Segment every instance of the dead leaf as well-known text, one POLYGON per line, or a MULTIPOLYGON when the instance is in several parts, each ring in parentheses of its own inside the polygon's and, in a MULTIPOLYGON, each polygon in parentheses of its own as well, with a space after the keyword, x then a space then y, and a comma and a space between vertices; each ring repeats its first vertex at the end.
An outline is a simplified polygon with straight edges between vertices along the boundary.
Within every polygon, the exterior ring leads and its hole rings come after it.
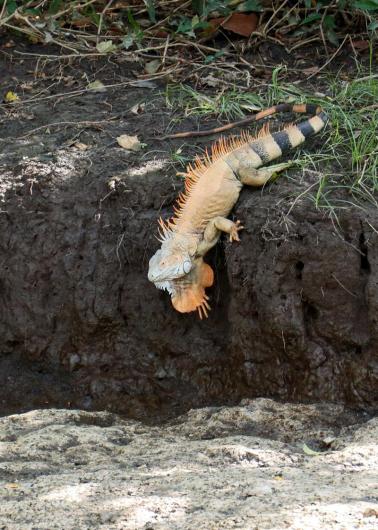
POLYGON ((145 103, 138 103, 132 107, 131 107, 130 111, 134 114, 137 115, 143 113, 145 109, 145 103))
POLYGON ((4 485, 8 488, 13 489, 17 489, 19 488, 19 484, 15 483, 7 483, 4 485))
POLYGON ((238 13, 234 13, 229 17, 224 17, 216 18, 209 20, 210 24, 219 27, 221 27, 232 32, 245 37, 249 37, 256 30, 258 23, 258 16, 254 13, 248 14, 238 13))
POLYGON ((90 147, 86 144, 81 142, 76 142, 74 145, 74 147, 81 151, 84 151, 88 149, 90 147))
POLYGON ((351 41, 353 42, 353 46, 356 50, 363 51, 369 49, 370 45, 369 41, 365 40, 354 40, 356 41, 351 41))
POLYGON ((12 91, 8 91, 5 95, 4 98, 4 102, 7 103, 13 103, 19 101, 19 98, 17 94, 12 91))
POLYGON ((96 45, 96 49, 101 53, 109 53, 117 49, 117 46, 110 40, 105 41, 100 42, 96 45))
POLYGON ((45 32, 44 35, 44 43, 47 44, 54 41, 54 39, 51 33, 49 32, 45 32))
POLYGON ((329 446, 333 444, 333 443, 336 439, 336 437, 329 436, 327 437, 323 440, 323 443, 327 446, 329 446))
POLYGON ((209 74, 209 75, 203 78, 202 79, 202 84, 204 84, 204 85, 216 88, 222 85, 222 80, 220 80, 209 74))
POLYGON ((160 38, 168 38, 166 37, 170 34, 168 32, 160 29, 158 29, 153 33, 155 37, 160 38))
POLYGON ((20 88, 25 91, 29 91, 33 90, 33 82, 25 82, 20 85, 20 88))
POLYGON ((106 88, 103 83, 99 80, 95 80, 87 85, 87 89, 90 90, 97 92, 105 92, 106 90, 106 88))
POLYGON ((75 19, 74 19, 70 21, 70 24, 75 27, 82 28, 89 26, 93 24, 93 21, 88 17, 83 17, 75 19))
POLYGON ((317 66, 312 66, 307 68, 306 68, 302 70, 303 74, 307 76, 317 74, 319 70, 319 67, 317 66))
POLYGON ((378 510, 377 510, 373 508, 367 508, 363 513, 363 517, 374 517, 378 518, 378 510))
POLYGON ((125 149, 133 151, 137 151, 141 149, 142 145, 139 140, 137 136, 133 136, 125 135, 125 134, 118 137, 117 136, 117 141, 120 146, 125 149))
POLYGON ((160 68, 161 62, 159 59, 155 59, 146 63, 145 64, 145 69, 146 73, 151 74, 155 74, 158 70, 160 68))
POLYGON ((153 89, 157 88, 157 84, 154 82, 150 80, 142 80, 138 79, 140 80, 132 81, 131 80, 130 85, 133 86, 141 88, 153 89))

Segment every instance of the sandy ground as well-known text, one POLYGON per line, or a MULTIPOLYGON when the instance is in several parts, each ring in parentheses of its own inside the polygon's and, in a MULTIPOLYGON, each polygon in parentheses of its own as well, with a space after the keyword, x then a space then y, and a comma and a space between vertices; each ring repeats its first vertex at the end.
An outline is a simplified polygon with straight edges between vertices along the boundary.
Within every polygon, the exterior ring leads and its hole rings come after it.
POLYGON ((378 419, 355 417, 340 406, 280 404, 266 398, 241 402, 241 406, 198 409, 162 426, 148 426, 107 413, 92 413, 76 410, 36 410, 25 414, 3 417, 0 421, 0 476, 1 480, 0 525, 1 530, 103 529, 196 530, 238 529, 259 530, 287 529, 372 530, 378 528, 378 419))

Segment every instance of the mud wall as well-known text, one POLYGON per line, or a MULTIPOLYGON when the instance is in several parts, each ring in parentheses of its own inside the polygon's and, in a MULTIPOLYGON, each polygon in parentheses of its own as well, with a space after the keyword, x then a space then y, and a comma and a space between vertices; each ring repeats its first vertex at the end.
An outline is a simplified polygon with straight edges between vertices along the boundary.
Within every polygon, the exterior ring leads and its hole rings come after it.
POLYGON ((208 257, 216 272, 215 287, 210 291, 212 310, 209 320, 199 321, 195 314, 183 315, 174 312, 167 294, 159 291, 147 279, 148 260, 159 244, 154 237, 157 215, 167 215, 180 184, 171 167, 156 159, 146 162, 116 147, 84 153, 74 148, 63 148, 48 154, 20 157, 21 145, 16 156, 0 168, 3 198, 0 217, 0 380, 0 400, 2 412, 18 411, 38 406, 72 406, 90 409, 109 409, 134 417, 166 417, 200 405, 233 403, 244 397, 267 396, 293 400, 329 400, 367 408, 377 406, 377 353, 378 313, 377 212, 373 209, 341 211, 338 224, 306 200, 293 200, 310 182, 295 185, 284 178, 264 191, 244 189, 234 215, 246 225, 239 245, 222 241, 208 257))

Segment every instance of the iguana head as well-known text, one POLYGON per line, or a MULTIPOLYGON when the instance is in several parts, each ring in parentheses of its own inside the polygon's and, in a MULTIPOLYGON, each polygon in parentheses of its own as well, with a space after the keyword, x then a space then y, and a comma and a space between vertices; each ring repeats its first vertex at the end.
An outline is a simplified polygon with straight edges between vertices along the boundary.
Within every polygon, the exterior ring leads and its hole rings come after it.
POLYGON ((212 285, 214 277, 211 267, 205 263, 201 257, 194 258, 195 254, 196 246, 195 242, 181 241, 175 238, 163 242, 161 247, 150 260, 149 265, 148 279, 155 284, 157 288, 165 290, 171 295, 172 303, 176 310, 183 313, 198 310, 200 318, 207 316, 207 312, 210 308, 207 300, 209 299, 205 293, 205 288, 212 285))
POLYGON ((197 246, 195 240, 192 241, 187 238, 171 237, 163 241, 161 247, 152 257, 149 262, 148 278, 151 282, 155 283, 158 288, 162 288, 158 284, 177 279, 187 275, 191 271, 193 264, 193 258, 195 254, 197 246))

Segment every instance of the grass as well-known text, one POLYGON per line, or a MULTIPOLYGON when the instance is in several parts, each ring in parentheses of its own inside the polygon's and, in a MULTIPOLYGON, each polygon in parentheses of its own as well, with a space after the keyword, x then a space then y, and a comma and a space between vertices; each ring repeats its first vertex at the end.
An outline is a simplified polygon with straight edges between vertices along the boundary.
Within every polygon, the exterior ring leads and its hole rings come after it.
POLYGON ((266 107, 279 102, 310 102, 320 104, 330 117, 330 124, 319 134, 323 143, 320 149, 309 150, 307 143, 293 153, 297 166, 312 175, 311 180, 318 179, 315 187, 312 181, 305 196, 319 208, 327 210, 333 216, 340 209, 348 209, 353 205, 361 208, 364 201, 378 207, 375 195, 378 189, 378 76, 371 72, 349 81, 342 80, 339 76, 330 78, 322 77, 322 83, 326 88, 326 93, 314 95, 300 89, 294 84, 284 84, 279 81, 280 67, 273 71, 271 83, 263 93, 241 93, 233 90, 213 95, 204 95, 185 85, 169 86, 166 90, 166 102, 168 107, 183 111, 185 116, 216 117, 231 120, 239 119, 252 111, 266 107))
POLYGON ((203 94, 195 90, 187 85, 182 84, 178 85, 167 85, 165 97, 167 107, 173 109, 181 109, 186 117, 192 115, 201 116, 215 116, 229 120, 239 119, 245 116, 246 112, 251 112, 259 110, 262 106, 263 100, 258 94, 248 93, 242 93, 236 90, 222 91, 218 94, 213 95, 203 94))

